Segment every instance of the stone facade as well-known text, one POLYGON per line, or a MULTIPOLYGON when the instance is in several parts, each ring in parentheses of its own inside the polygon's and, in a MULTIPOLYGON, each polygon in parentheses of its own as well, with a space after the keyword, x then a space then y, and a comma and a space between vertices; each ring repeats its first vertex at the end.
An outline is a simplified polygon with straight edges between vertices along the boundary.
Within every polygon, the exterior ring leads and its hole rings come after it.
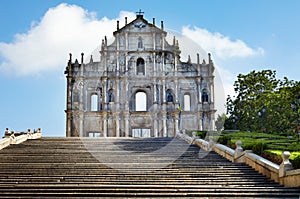
POLYGON ((176 132, 183 129, 190 130, 214 130, 214 115, 216 111, 214 107, 214 66, 209 53, 207 63, 204 59, 201 64, 197 53, 197 63, 191 63, 190 58, 185 62, 180 61, 180 51, 178 42, 175 37, 171 45, 166 40, 167 33, 164 29, 162 21, 160 29, 155 26, 155 18, 152 24, 144 19, 142 14, 138 13, 136 19, 129 23, 125 20, 125 26, 120 29, 118 21, 117 29, 113 34, 115 40, 109 46, 106 37, 102 41, 100 56, 100 61, 94 62, 92 56, 89 63, 84 63, 84 56, 82 52, 81 63, 76 59, 73 63, 71 54, 65 72, 67 80, 66 137, 80 136, 78 137, 93 136, 116 137, 161 137, 174 136, 176 132))

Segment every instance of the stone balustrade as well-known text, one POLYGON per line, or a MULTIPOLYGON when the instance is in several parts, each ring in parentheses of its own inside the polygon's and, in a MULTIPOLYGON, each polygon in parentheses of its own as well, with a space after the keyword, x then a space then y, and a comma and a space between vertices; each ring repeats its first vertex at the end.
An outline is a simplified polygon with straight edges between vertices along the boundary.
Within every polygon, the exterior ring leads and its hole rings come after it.
POLYGON ((269 178, 285 186, 290 187, 300 187, 300 169, 293 169, 293 167, 289 160, 290 152, 286 151, 282 153, 282 157, 283 161, 280 165, 278 165, 260 156, 255 154, 250 150, 243 151, 242 144, 241 140, 236 142, 236 149, 234 150, 224 145, 213 142, 213 138, 209 136, 209 142, 205 141, 206 140, 196 138, 194 132, 192 138, 186 134, 178 133, 176 135, 177 137, 186 141, 189 143, 197 145, 201 148, 205 150, 212 150, 229 160, 233 162, 240 163, 245 163, 264 175, 269 178))
POLYGON ((31 129, 28 129, 27 132, 20 132, 10 131, 7 127, 4 133, 4 137, 1 139, 0 140, 0 150, 12 144, 19 144, 29 139, 37 139, 42 137, 42 132, 41 128, 38 128, 36 131, 35 129, 32 133, 31 129))

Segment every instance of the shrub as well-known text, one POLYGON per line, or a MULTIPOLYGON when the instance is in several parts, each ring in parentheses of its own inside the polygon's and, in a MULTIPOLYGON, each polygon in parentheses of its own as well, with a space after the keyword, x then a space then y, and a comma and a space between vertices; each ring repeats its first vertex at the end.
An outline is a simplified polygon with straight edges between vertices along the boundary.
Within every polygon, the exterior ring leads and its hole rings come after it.
POLYGON ((289 161, 292 163, 292 164, 294 168, 295 169, 299 169, 300 167, 300 156, 298 156, 292 160, 289 161))
POLYGON ((253 145, 251 150, 256 154, 261 155, 265 148, 267 148, 267 145, 263 142, 255 142, 253 145))
POLYGON ((196 131, 196 136, 201 137, 199 138, 204 139, 206 137, 207 131, 198 131, 197 133, 196 131))
POLYGON ((229 135, 222 135, 224 136, 220 136, 218 140, 219 143, 224 145, 228 145, 230 143, 231 139, 229 135))
POLYGON ((273 153, 269 151, 265 151, 262 153, 262 157, 266 158, 266 159, 271 161, 272 162, 277 164, 280 165, 282 161, 281 155, 277 154, 278 153, 273 153))

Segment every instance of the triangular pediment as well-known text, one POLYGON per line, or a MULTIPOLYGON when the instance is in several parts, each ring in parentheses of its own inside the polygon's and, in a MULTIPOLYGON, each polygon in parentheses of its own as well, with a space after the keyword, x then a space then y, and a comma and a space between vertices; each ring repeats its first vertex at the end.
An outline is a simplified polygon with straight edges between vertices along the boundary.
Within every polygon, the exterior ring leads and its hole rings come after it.
POLYGON ((143 15, 137 15, 136 19, 135 19, 121 28, 114 32, 113 35, 124 32, 161 32, 166 34, 166 32, 160 28, 153 24, 148 22, 147 20, 143 18, 143 15))

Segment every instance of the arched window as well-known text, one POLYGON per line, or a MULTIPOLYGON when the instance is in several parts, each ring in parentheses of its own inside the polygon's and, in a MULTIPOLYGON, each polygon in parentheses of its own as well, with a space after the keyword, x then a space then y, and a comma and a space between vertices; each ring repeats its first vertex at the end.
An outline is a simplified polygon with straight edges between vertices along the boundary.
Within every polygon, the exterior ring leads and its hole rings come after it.
POLYGON ((113 90, 109 90, 108 95, 108 102, 114 102, 114 95, 113 90))
POLYGON ((137 70, 137 74, 143 74, 144 76, 145 72, 145 63, 143 58, 138 58, 137 61, 137 66, 136 64, 137 70))
POLYGON ((202 93, 202 102, 208 102, 208 95, 206 90, 203 90, 202 93))
POLYGON ((184 110, 185 111, 190 111, 191 109, 191 102, 190 95, 189 94, 185 94, 184 97, 184 108, 183 106, 184 110))
POLYGON ((136 93, 135 96, 135 111, 147 111, 147 96, 145 92, 140 91, 136 93))
POLYGON ((91 95, 91 111, 98 111, 98 95, 94 93, 94 94, 91 95))
POLYGON ((173 98, 173 94, 172 94, 171 90, 168 89, 166 94, 167 100, 167 102, 174 102, 173 98))

